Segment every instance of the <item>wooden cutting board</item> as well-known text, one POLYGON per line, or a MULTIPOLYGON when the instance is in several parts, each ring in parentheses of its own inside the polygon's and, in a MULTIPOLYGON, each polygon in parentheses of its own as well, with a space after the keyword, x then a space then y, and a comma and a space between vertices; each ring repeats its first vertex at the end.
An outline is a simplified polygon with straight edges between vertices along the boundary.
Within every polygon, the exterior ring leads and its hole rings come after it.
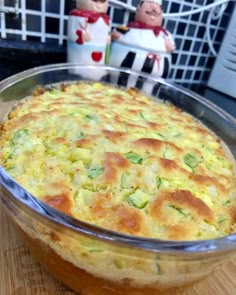
MULTIPOLYGON (((52 277, 34 258, 31 254, 21 238, 16 231, 8 216, 5 215, 0 204, 0 288, 0 294, 3 295, 75 295, 75 293, 70 290, 52 277)), ((183 291, 179 291, 172 295, 236 295, 236 257, 206 279, 183 291)))

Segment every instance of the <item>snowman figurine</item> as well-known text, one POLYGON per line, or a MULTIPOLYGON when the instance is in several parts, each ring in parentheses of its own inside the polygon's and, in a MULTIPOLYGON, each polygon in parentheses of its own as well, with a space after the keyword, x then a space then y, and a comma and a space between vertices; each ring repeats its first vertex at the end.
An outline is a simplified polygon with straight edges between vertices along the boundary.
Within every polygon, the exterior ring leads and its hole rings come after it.
MULTIPOLYGON (((109 50, 111 37, 110 36, 110 18, 106 13, 108 9, 108 0, 76 0, 76 9, 74 9, 69 13, 68 26, 67 58, 68 63, 75 63, 89 65, 102 65, 106 63, 106 59, 108 58, 107 53, 109 50)), ((76 73, 76 69, 74 72, 76 73)), ((81 74, 81 70, 79 73, 81 74)))
POLYGON ((160 77, 167 78, 171 64, 171 52, 173 52, 175 48, 175 43, 170 33, 162 27, 163 17, 163 12, 161 6, 163 1, 159 0, 141 0, 137 8, 134 21, 130 23, 125 27, 119 27, 113 30, 111 35, 112 39, 111 52, 109 65, 129 68, 135 71, 149 74, 155 77, 160 77))

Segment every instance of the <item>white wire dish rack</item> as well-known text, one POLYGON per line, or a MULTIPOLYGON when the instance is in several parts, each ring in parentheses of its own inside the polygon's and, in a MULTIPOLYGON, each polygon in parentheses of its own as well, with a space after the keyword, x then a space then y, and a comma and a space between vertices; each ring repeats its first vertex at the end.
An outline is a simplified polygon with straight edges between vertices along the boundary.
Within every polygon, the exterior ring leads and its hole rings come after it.
MULTIPOLYGON (((206 84, 216 57, 217 52, 218 52, 234 7, 236 1, 220 0, 163 0, 163 9, 165 13, 165 17, 163 26, 172 33, 176 43, 176 49, 172 56, 172 65, 169 80, 183 85, 202 84, 206 84)), ((0 0, 0 38, 9 41, 13 40, 33 42, 36 46, 40 43, 48 44, 65 48, 67 37, 67 27, 68 13, 74 6, 74 1, 66 0, 60 0, 56 1, 46 0, 35 1, 29 0, 0 0)), ((133 19, 135 9, 140 0, 115 0, 110 1, 109 14, 112 20, 112 27, 126 24, 133 19)))

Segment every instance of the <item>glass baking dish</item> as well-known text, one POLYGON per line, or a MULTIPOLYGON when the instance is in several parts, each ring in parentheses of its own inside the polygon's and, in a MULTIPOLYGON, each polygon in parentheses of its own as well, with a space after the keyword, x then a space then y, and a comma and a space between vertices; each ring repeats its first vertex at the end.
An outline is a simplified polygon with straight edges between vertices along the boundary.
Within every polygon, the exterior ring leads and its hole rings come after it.
MULTIPOLYGON (((48 270, 56 277, 74 290, 82 294, 100 295, 109 294, 143 294, 172 294, 171 290, 190 285, 208 275, 218 266, 228 261, 236 252, 236 233, 223 238, 207 240, 176 242, 130 236, 101 228, 72 218, 48 206, 32 196, 13 180, 1 166, 0 168, 1 204, 23 236, 31 251, 48 270)), ((236 158, 236 120, 217 106, 198 95, 161 79, 155 79, 143 74, 133 72, 126 69, 121 69, 103 66, 99 67, 91 66, 67 64, 55 64, 32 69, 18 74, 0 82, 0 117, 1 121, 20 99, 31 95, 37 86, 47 87, 56 83, 67 83, 82 80, 102 81, 127 88, 135 87, 152 96, 162 100, 168 101, 197 118, 219 136, 226 144, 230 150, 233 157, 236 158)))

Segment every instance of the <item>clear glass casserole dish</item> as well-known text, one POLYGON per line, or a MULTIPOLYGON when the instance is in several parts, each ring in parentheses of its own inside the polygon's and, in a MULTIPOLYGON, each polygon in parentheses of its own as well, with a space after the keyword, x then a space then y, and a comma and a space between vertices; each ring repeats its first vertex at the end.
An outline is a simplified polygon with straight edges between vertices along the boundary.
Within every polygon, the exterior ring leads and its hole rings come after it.
MULTIPOLYGON (((1 204, 23 235, 32 252, 46 268, 67 285, 81 294, 170 294, 170 290, 189 285, 207 276, 218 266, 224 263, 236 253, 236 234, 213 240, 189 241, 181 242, 167 241, 130 236, 110 231, 69 217, 46 205, 26 191, 11 178, 4 169, 0 167, 1 204)), ((65 64, 58 64, 33 69, 16 75, 0 82, 0 121, 4 120, 5 116, 19 100, 32 94, 37 86, 46 86, 57 83, 83 80, 102 81, 129 88, 134 86, 152 96, 168 101, 197 118, 218 135, 228 146, 234 158, 236 158, 236 120, 220 108, 201 97, 178 86, 173 85, 161 79, 154 79, 142 74, 123 69, 65 64)))

